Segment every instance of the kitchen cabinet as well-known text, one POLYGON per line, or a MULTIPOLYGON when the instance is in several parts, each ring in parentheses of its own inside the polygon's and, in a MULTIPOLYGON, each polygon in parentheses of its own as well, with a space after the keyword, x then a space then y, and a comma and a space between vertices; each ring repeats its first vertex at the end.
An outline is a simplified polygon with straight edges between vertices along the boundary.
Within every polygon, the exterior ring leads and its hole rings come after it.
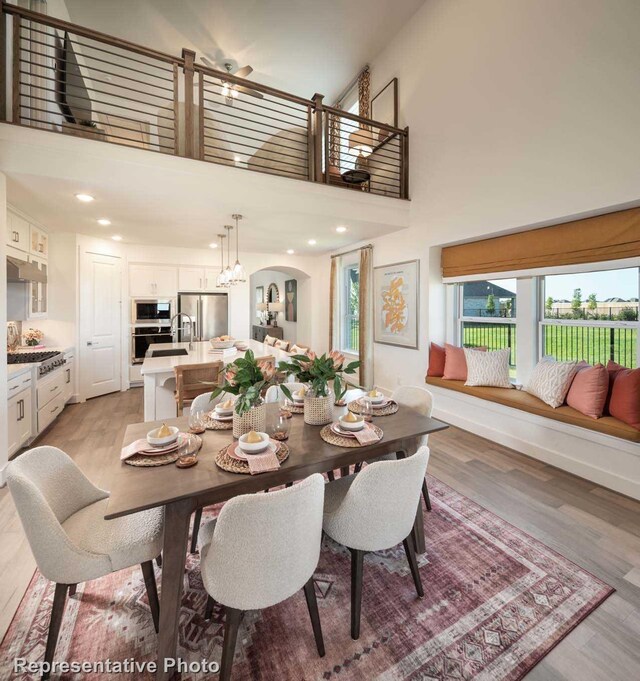
POLYGON ((48 234, 31 223, 30 228, 30 253, 40 259, 48 257, 48 234))
POLYGON ((7 416, 8 424, 8 455, 11 456, 16 452, 30 440, 32 435, 32 414, 31 389, 30 387, 23 390, 13 397, 8 400, 8 412, 7 416))
POLYGON ((74 394, 75 376, 75 369, 74 352, 66 352, 65 357, 66 363, 63 367, 63 376, 64 382, 62 391, 64 403, 67 404, 74 394))
MULTIPOLYGON (((29 253, 30 227, 28 221, 16 214, 9 211, 7 214, 7 229, 6 242, 8 246, 23 253, 29 253)), ((16 253, 15 256, 26 260, 24 256, 16 253)))
MULTIPOLYGON (((28 285, 30 290, 28 319, 39 319, 46 318, 48 313, 48 283, 39 283, 33 282, 28 285)), ((48 261, 45 259, 30 255, 28 260, 36 265, 48 276, 48 261)))
POLYGON ((170 298, 177 296, 178 284, 178 268, 174 266, 129 265, 129 293, 131 297, 155 297, 170 298))
POLYGON ((183 292, 212 291, 217 290, 215 284, 217 276, 219 270, 213 268, 193 267, 180 267, 178 271, 178 291, 183 292))

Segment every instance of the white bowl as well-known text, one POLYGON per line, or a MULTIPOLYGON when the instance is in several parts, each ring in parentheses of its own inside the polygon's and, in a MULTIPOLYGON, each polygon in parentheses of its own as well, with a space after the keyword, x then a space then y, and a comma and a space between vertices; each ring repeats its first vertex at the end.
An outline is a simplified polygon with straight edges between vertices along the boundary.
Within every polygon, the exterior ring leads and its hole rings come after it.
POLYGON ((358 431, 365 427, 365 423, 364 418, 361 416, 358 417, 359 421, 353 422, 345 421, 345 416, 341 416, 339 419, 340 427, 346 430, 351 431, 358 431))
POLYGON ((373 404, 377 404, 382 403, 385 399, 385 397, 383 393, 377 392, 376 396, 374 397, 373 397, 368 394, 364 395, 363 399, 372 403, 373 404))
POLYGON ((223 406, 219 403, 215 405, 215 411, 217 414, 224 415, 228 415, 232 414, 234 408, 233 404, 230 408, 225 407, 221 407, 223 406))
POLYGON ((246 438, 247 434, 243 435, 239 438, 239 446, 242 451, 249 454, 257 454, 267 449, 270 441, 267 433, 261 432, 256 433, 263 439, 258 443, 247 443, 246 438))
POLYGON ((210 343, 213 349, 227 349, 233 347, 235 343, 234 339, 223 341, 211 339, 210 343))
POLYGON ((174 426, 168 426, 171 431, 171 435, 164 437, 157 437, 157 433, 159 432, 160 428, 155 428, 147 433, 147 441, 150 445, 155 446, 164 446, 169 444, 177 440, 179 433, 179 428, 174 426))

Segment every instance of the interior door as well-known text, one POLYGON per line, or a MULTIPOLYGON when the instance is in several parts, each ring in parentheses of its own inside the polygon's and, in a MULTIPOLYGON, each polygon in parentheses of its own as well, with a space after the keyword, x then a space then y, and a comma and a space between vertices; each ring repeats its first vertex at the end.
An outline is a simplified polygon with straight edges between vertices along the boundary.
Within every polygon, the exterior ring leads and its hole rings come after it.
POLYGON ((81 353, 79 370, 81 378, 82 394, 86 399, 121 390, 121 260, 117 257, 86 252, 82 255, 80 277, 80 345, 81 353))

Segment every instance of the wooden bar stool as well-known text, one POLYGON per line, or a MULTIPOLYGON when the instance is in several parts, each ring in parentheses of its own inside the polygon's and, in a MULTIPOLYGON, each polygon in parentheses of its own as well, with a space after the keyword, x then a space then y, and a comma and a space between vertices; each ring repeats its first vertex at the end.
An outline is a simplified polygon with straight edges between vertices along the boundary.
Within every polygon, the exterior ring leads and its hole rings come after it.
POLYGON ((174 367, 176 382, 176 389, 175 396, 177 408, 177 415, 181 417, 186 402, 189 402, 199 395, 213 390, 219 383, 223 370, 224 363, 219 360, 213 362, 201 364, 187 364, 174 367))

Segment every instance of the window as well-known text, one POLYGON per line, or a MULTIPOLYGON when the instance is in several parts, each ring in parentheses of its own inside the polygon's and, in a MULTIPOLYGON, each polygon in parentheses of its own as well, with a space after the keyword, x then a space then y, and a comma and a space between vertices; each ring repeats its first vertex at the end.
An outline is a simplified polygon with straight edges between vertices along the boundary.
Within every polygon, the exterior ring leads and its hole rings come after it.
POLYGON ((543 302, 540 318, 540 356, 550 355, 559 360, 585 360, 590 363, 605 363, 612 360, 624 366, 634 368, 638 365, 638 301, 640 290, 640 268, 625 269, 546 276, 542 278, 543 302))
POLYGON ((516 279, 505 279, 487 281, 487 280, 468 282, 459 285, 459 337, 461 346, 470 348, 477 347, 486 347, 489 351, 507 348, 511 349, 510 358, 511 373, 515 376, 516 356, 516 279))
POLYGON ((359 265, 355 263, 346 265, 342 268, 341 301, 340 307, 342 312, 340 316, 341 322, 340 334, 341 340, 341 349, 345 352, 358 355, 359 351, 359 265))
MULTIPOLYGON (((357 156, 349 147, 349 136, 354 132, 359 129, 359 123, 346 118, 340 118, 340 168, 341 172, 355 168, 357 156)), ((359 111, 359 103, 357 99, 347 110, 348 113, 358 115, 359 111)))

